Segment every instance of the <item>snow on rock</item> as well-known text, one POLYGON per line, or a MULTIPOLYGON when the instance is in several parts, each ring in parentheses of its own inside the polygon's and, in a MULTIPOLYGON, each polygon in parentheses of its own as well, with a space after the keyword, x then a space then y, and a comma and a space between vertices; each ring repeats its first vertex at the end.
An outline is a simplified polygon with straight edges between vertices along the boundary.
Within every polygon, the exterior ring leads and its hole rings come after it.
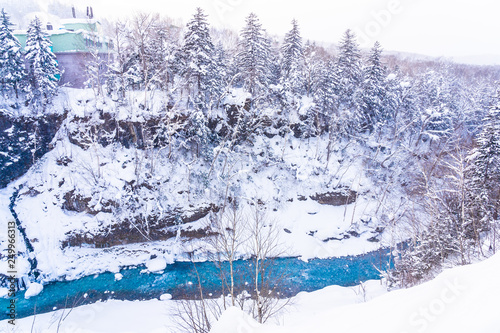
POLYGON ((146 264, 146 266, 149 272, 158 273, 163 272, 165 269, 167 265, 167 261, 163 258, 156 258, 149 260, 146 264))
POLYGON ((41 293, 43 289, 43 285, 35 282, 34 282, 30 284, 24 295, 25 299, 27 299, 31 297, 36 296, 41 293))
POLYGON ((166 294, 162 294, 159 299, 162 301, 170 300, 172 299, 172 295, 167 293, 166 294))
POLYGON ((123 277, 123 275, 119 273, 116 273, 115 275, 115 279, 116 281, 120 281, 123 277))
POLYGON ((240 88, 236 88, 234 89, 233 89, 230 95, 226 96, 224 100, 224 104, 229 105, 234 105, 243 106, 248 98, 251 98, 251 94, 245 91, 244 89, 240 88))

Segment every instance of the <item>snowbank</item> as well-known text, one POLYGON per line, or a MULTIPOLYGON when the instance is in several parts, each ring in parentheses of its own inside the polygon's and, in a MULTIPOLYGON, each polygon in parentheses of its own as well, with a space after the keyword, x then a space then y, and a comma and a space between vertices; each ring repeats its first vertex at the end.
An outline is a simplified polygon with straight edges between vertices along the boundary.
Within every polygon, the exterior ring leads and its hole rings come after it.
MULTIPOLYGON (((265 325, 260 325, 247 315, 236 308, 229 308, 213 327, 211 333, 262 332, 355 332, 395 332, 399 333, 430 332, 476 333, 497 332, 500 325, 498 314, 498 301, 500 297, 500 287, 498 280, 500 269, 500 253, 482 263, 450 269, 439 275, 436 279, 413 288, 386 293, 379 281, 367 281, 364 286, 348 287, 331 286, 312 293, 301 293, 292 299, 292 305, 277 319, 283 326, 277 326, 273 321, 265 325)), ((175 319, 178 305, 176 301, 165 302, 160 300, 140 301, 113 301, 100 302, 75 308, 67 318, 62 322, 61 331, 74 331, 90 333, 102 333, 135 332, 139 333, 176 332, 175 319)), ((35 331, 54 332, 54 318, 60 318, 62 309, 54 312, 36 315, 35 331)), ((15 321, 20 332, 29 332, 33 321, 32 316, 15 321)), ((5 319, 0 324, 0 330, 10 327, 5 319)))
POLYGON ((229 309, 214 326, 211 333, 226 333, 246 330, 253 333, 266 332, 330 332, 334 331, 345 332, 452 332, 456 333, 463 332, 498 332, 500 321, 498 314, 498 299, 500 299, 500 287, 498 280, 500 269, 500 253, 487 260, 477 264, 459 267, 445 271, 435 279, 416 287, 392 292, 365 303, 333 308, 321 296, 324 291, 313 293, 318 299, 317 304, 323 305, 322 310, 315 312, 308 311, 294 313, 294 318, 284 321, 284 325, 280 326, 270 324, 260 325, 237 309, 229 309))

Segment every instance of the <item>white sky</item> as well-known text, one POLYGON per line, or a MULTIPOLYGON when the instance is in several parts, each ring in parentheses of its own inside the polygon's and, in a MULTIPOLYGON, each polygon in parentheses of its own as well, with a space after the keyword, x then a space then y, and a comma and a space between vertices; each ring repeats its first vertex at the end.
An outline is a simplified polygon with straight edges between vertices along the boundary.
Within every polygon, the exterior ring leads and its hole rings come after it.
POLYGON ((229 27, 239 32, 244 24, 244 19, 252 11, 258 15, 264 28, 272 34, 284 35, 290 28, 290 23, 293 18, 298 19, 303 38, 329 42, 338 42, 346 28, 355 29, 362 47, 371 47, 375 40, 379 40, 384 49, 438 56, 500 55, 500 41, 498 37, 500 30, 500 1, 494 0, 329 0, 190 0, 64 0, 79 7, 93 5, 95 17, 104 16, 111 18, 124 15, 130 15, 136 12, 158 12, 174 18, 181 18, 185 22, 190 18, 198 6, 204 9, 209 16, 209 21, 211 25, 229 27))

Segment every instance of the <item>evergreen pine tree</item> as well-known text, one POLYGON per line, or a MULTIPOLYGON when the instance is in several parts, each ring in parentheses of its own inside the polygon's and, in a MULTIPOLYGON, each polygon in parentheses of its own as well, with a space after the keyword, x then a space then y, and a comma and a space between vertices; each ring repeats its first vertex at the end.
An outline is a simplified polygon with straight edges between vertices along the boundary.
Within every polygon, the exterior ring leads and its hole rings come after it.
POLYGON ((351 30, 347 30, 342 38, 339 49, 338 62, 338 66, 341 83, 338 87, 344 96, 343 100, 347 105, 345 106, 350 107, 355 105, 355 101, 352 99, 360 85, 362 80, 361 54, 354 34, 351 30))
POLYGON ((268 86, 269 78, 270 44, 268 40, 265 36, 265 32, 262 28, 257 16, 252 12, 246 19, 246 25, 241 32, 241 39, 239 43, 240 51, 237 55, 237 65, 245 88, 254 96, 268 86))
POLYGON ((169 83, 173 81, 173 71, 174 67, 172 63, 173 57, 177 49, 175 36, 173 36, 169 22, 165 21, 160 21, 156 26, 155 32, 150 44, 151 66, 155 73, 151 83, 157 88, 167 92, 169 83))
POLYGON ((362 105, 365 121, 370 128, 379 120, 388 118, 385 108, 387 89, 385 80, 386 76, 386 71, 381 62, 381 57, 382 49, 379 43, 377 41, 373 47, 370 54, 367 65, 364 70, 364 76, 362 102, 364 103, 362 105))
POLYGON ((500 182, 500 106, 496 105, 490 109, 483 121, 484 125, 477 139, 477 146, 472 152, 470 157, 471 161, 470 180, 469 189, 470 187, 471 200, 474 204, 475 209, 475 213, 472 217, 474 224, 472 227, 477 238, 479 232, 489 229, 489 225, 493 223, 499 219, 500 211, 500 190, 499 186, 500 182))
POLYGON ((362 128, 363 120, 363 116, 360 109, 360 100, 362 79, 361 54, 354 33, 347 29, 342 39, 339 48, 340 50, 337 61, 337 65, 339 78, 339 83, 337 86, 337 94, 339 97, 339 109, 338 107, 339 128, 342 132, 355 133, 362 128))
POLYGON ((194 109, 190 114, 188 119, 188 123, 186 127, 186 141, 192 144, 193 151, 195 152, 197 157, 202 157, 207 160, 211 160, 212 156, 212 151, 209 144, 211 140, 212 134, 208 126, 208 120, 203 111, 199 109, 194 109))
POLYGON ((181 72, 182 75, 193 89, 195 99, 202 103, 206 106, 211 97, 209 93, 215 93, 218 82, 214 82, 213 77, 216 71, 216 65, 214 61, 215 51, 211 38, 209 30, 209 26, 206 20, 207 16, 201 8, 197 8, 192 20, 187 25, 187 31, 184 37, 184 44, 181 51, 183 62, 181 72))
POLYGON ((431 139, 448 136, 453 132, 453 124, 455 115, 450 108, 452 98, 449 87, 449 78, 445 77, 441 71, 430 70, 419 78, 417 90, 418 101, 421 110, 423 111, 419 119, 420 137, 425 139, 429 138, 431 139))
POLYGON ((210 68, 210 71, 208 76, 207 91, 211 99, 211 106, 217 107, 217 105, 225 90, 227 83, 228 70, 227 65, 227 57, 226 52, 220 42, 214 49, 214 59, 213 64, 210 68))
POLYGON ((25 76, 25 68, 21 52, 21 45, 15 36, 14 36, 11 28, 12 24, 9 17, 2 8, 0 19, 0 78, 2 86, 2 91, 6 91, 13 90, 17 99, 20 85, 25 76))
POLYGON ((292 28, 285 36, 284 43, 281 50, 283 58, 282 65, 282 76, 284 85, 294 94, 299 94, 303 92, 303 78, 302 74, 304 63, 304 57, 301 37, 297 21, 294 19, 292 22, 292 28))
POLYGON ((303 53, 304 55, 304 65, 303 70, 304 86, 305 94, 308 96, 314 96, 320 84, 322 78, 323 70, 323 62, 320 55, 320 51, 324 51, 314 43, 307 41, 304 47, 303 53))
POLYGON ((321 79, 318 85, 317 90, 314 96, 316 107, 319 113, 319 119, 324 123, 329 124, 337 109, 338 105, 337 86, 339 82, 337 63, 330 59, 323 67, 321 79))
POLYGON ((55 95, 57 95, 59 70, 55 55, 51 50, 52 43, 45 32, 42 31, 42 25, 40 20, 36 17, 30 24, 27 32, 26 51, 26 60, 28 63, 28 80, 29 84, 28 91, 28 100, 34 109, 40 111, 40 107, 45 110, 46 105, 50 103, 55 95))

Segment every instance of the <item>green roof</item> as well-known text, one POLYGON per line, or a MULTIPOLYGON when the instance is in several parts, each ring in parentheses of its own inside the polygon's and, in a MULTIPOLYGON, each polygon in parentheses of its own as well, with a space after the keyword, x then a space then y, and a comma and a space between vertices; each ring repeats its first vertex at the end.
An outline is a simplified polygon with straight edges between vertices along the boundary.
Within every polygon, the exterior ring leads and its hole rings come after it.
MULTIPOLYGON (((102 37, 99 33, 101 31, 99 22, 95 21, 88 22, 80 20, 69 20, 63 24, 64 28, 46 31, 53 45, 52 50, 54 53, 73 52, 89 52, 90 48, 97 46, 100 53, 108 53, 113 47, 111 41, 107 38, 102 37)), ((19 41, 24 50, 26 43, 26 32, 15 32, 14 35, 19 41)))

